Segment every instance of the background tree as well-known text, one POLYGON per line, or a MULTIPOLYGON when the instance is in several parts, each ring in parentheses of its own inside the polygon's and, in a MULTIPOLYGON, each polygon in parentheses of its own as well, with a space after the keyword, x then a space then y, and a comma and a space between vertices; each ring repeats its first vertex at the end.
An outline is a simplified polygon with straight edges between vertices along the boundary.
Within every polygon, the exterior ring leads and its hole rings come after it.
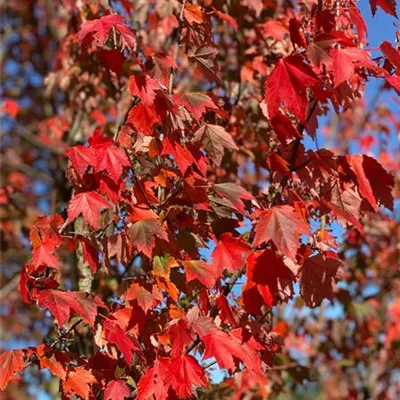
MULTIPOLYGON (((367 49, 367 27, 355 1, 311 1, 213 0, 61 1, 2 2, 3 26, 1 220, 2 278, 0 291, 3 352, 0 356, 0 388, 6 398, 70 397, 111 399, 234 398, 395 398, 399 397, 400 229, 393 201, 399 191, 398 94, 400 90, 400 55, 391 36, 373 49, 367 49), (374 95, 366 95, 367 82, 379 82, 374 95)), ((394 0, 369 1, 373 15, 378 7, 392 17, 397 17, 394 0)))

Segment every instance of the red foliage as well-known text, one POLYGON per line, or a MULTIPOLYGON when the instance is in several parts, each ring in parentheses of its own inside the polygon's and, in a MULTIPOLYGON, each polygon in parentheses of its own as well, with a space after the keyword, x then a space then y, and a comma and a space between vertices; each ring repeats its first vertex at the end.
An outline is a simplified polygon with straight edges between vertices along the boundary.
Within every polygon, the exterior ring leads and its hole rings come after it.
MULTIPOLYGON (((46 80, 48 92, 57 91, 60 103, 51 118, 42 114, 32 144, 53 154, 54 163, 67 163, 65 170, 71 191, 59 173, 42 179, 61 185, 52 193, 52 217, 39 216, 28 224, 33 254, 21 269, 19 288, 24 301, 47 311, 52 322, 52 339, 36 346, 0 354, 0 387, 2 391, 28 365, 35 364, 61 380, 60 391, 65 398, 144 399, 191 398, 196 395, 240 398, 253 391, 263 398, 287 390, 279 371, 286 370, 297 383, 309 378, 301 365, 294 365, 288 350, 294 348, 314 361, 322 351, 325 363, 334 363, 328 349, 317 343, 319 335, 334 335, 322 319, 311 326, 302 320, 303 331, 272 317, 300 289, 295 301, 311 308, 337 299, 359 324, 356 306, 347 303, 352 283, 362 285, 383 266, 377 263, 367 275, 368 255, 378 253, 384 265, 391 266, 399 251, 394 247, 383 255, 379 238, 391 240, 384 226, 370 227, 382 221, 397 224, 380 212, 381 206, 393 211, 394 178, 387 170, 399 167, 381 152, 379 161, 369 155, 348 155, 347 143, 352 139, 368 148, 376 142, 360 135, 362 130, 391 133, 384 120, 396 125, 394 114, 366 110, 365 118, 347 128, 355 117, 368 80, 380 78, 399 91, 400 59, 398 50, 385 40, 378 58, 366 50, 366 25, 355 3, 320 1, 295 6, 288 2, 249 0, 225 2, 216 0, 131 2, 122 0, 113 2, 63 2, 56 56, 46 80), (330 105, 336 113, 342 142, 336 151, 305 149, 305 138, 318 136, 318 116, 328 115, 330 105), (213 385, 209 368, 214 364, 227 374, 220 386, 213 385), (346 240, 340 251, 332 231, 338 222, 346 231, 346 240), (351 266, 347 249, 354 248, 359 258, 357 266, 351 266), (216 245, 206 258, 202 249, 216 245), (311 346, 301 336, 316 337, 311 346), (348 283, 346 289, 337 287, 338 280, 348 283)), ((399 337, 399 300, 390 306, 384 360, 399 337)), ((18 201, 15 191, 25 191, 22 177, 9 174, 0 199, 11 210, 18 201)), ((378 304, 368 301, 369 320, 362 323, 359 333, 371 347, 378 328, 378 304)), ((29 150, 20 157, 7 150, 11 167, 23 161, 32 169, 35 155, 29 150)), ((370 1, 373 14, 378 7, 396 17, 394 0, 370 1)), ((15 119, 25 112, 16 103, 7 99, 4 112, 15 119)), ((343 351, 352 361, 364 356, 361 348, 343 351)), ((356 398, 357 388, 355 384, 340 398, 356 398)), ((5 238, 12 236, 10 227, 1 222, 5 238)), ((6 245, 21 248, 16 235, 6 245)))

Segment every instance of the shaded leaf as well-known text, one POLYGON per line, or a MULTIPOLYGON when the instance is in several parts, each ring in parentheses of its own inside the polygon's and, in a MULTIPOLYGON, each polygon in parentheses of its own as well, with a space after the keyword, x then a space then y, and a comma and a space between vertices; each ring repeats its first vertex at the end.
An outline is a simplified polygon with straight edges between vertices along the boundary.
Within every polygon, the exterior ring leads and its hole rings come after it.
POLYGON ((206 149, 208 155, 210 160, 212 160, 215 164, 220 165, 225 149, 239 150, 234 142, 230 134, 221 126, 208 124, 205 124, 197 130, 194 136, 194 140, 206 149))
POLYGON ((255 229, 256 235, 255 233, 254 244, 257 246, 272 240, 280 252, 295 261, 298 247, 300 246, 299 239, 301 234, 311 235, 310 229, 306 222, 300 217, 297 214, 292 206, 285 205, 283 206, 277 206, 261 213, 261 217, 255 229))

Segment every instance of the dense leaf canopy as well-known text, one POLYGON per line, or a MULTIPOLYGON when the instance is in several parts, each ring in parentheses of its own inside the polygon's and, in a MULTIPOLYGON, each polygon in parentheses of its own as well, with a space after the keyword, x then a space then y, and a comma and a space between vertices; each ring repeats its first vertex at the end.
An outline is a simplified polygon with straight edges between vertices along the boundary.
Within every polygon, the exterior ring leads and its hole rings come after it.
MULTIPOLYGON (((1 220, 2 278, 0 294, 2 302, 3 348, 0 357, 0 387, 6 399, 35 397, 46 392, 53 398, 165 400, 199 398, 243 399, 258 398, 394 399, 400 397, 400 224, 396 210, 399 185, 399 120, 400 56, 393 37, 388 37, 377 47, 368 47, 368 28, 356 1, 182 0, 36 1, 3 3, 5 55, 2 94, 1 220)), ((370 0, 371 13, 386 13, 391 22, 397 18, 395 0, 370 0)))

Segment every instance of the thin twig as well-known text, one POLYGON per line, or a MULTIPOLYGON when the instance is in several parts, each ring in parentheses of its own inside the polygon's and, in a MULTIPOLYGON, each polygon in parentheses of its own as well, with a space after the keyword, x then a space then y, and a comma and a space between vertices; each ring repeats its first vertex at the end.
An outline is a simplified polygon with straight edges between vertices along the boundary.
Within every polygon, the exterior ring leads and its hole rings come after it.
POLYGON ((61 341, 66 337, 68 336, 70 332, 76 328, 83 320, 81 319, 80 319, 74 323, 74 324, 70 326, 70 328, 59 336, 50 346, 52 348, 53 348, 61 341))
POLYGON ((12 292, 17 288, 20 276, 20 274, 19 274, 15 276, 0 290, 0 301, 2 301, 12 292))
POLYGON ((273 366, 269 368, 268 367, 268 371, 275 370, 273 371, 286 370, 294 368, 300 367, 302 366, 295 362, 291 362, 293 363, 284 364, 286 365, 273 366))
POLYGON ((141 192, 149 208, 151 209, 153 208, 142 186, 140 181, 139 180, 135 175, 133 179, 134 179, 137 186, 141 192))
POLYGON ((5 159, 4 159, 0 161, 3 165, 11 170, 17 170, 30 177, 34 179, 42 180, 50 185, 54 185, 54 179, 50 176, 24 163, 15 163, 9 160, 5 159))
POLYGON ((16 133, 24 139, 32 144, 37 147, 42 148, 56 154, 60 155, 64 154, 64 149, 60 147, 53 146, 46 143, 45 143, 39 139, 33 134, 20 124, 17 124, 17 126, 16 133))
MULTIPOLYGON (((289 163, 289 169, 293 170, 297 157, 297 154, 301 144, 301 138, 302 137, 295 139, 289 163)), ((315 100, 314 101, 307 116, 305 123, 300 123, 297 128, 298 132, 302 134, 307 124, 310 120, 316 108, 318 102, 319 101, 315 100)), ((289 176, 285 175, 281 180, 279 186, 281 188, 281 192, 283 192, 287 185, 289 180, 289 176)))

